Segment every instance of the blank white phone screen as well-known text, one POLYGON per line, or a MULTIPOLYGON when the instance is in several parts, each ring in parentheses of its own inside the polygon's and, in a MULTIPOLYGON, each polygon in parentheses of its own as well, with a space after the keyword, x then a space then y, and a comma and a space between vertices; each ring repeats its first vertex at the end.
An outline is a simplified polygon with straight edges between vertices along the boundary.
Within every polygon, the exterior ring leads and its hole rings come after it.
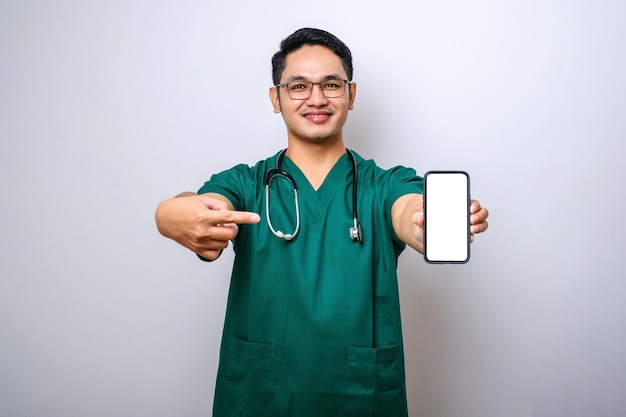
POLYGON ((429 171, 425 176, 424 206, 425 216, 424 237, 425 241, 424 256, 426 261, 432 263, 465 263, 469 261, 469 177, 467 173, 462 171, 429 171))

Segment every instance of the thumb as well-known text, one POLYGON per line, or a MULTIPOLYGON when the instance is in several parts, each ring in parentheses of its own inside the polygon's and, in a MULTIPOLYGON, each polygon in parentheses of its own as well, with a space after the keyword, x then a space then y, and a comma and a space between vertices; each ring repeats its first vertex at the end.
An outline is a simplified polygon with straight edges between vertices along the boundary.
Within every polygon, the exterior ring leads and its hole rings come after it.
POLYGON ((424 224, 424 213, 422 212, 417 212, 413 214, 412 219, 415 224, 419 226, 423 226, 424 224))

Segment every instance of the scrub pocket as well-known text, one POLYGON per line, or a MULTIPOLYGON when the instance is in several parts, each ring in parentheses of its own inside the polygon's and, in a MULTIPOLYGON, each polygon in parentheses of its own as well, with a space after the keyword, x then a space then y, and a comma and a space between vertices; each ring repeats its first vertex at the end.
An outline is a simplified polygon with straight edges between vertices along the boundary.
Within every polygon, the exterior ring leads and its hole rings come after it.
POLYGON ((406 411, 404 404, 405 393, 403 381, 402 364, 400 359, 398 346, 394 345, 380 348, 350 347, 348 353, 348 380, 345 416, 356 417, 403 416, 406 411))
POLYGON ((229 416, 264 416, 269 414, 274 395, 276 352, 276 346, 272 344, 253 343, 231 336, 228 342, 228 354, 226 355, 224 375, 224 402, 229 416))

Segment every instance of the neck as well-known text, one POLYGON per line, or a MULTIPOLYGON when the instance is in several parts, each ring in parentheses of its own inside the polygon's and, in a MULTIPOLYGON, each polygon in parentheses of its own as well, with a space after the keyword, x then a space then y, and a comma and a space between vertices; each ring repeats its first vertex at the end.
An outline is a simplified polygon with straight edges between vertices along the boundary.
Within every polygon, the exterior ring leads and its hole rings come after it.
POLYGON ((327 142, 321 143, 312 143, 290 142, 286 154, 298 167, 303 173, 316 191, 321 185, 329 172, 346 151, 343 141, 336 141, 332 143, 327 142))

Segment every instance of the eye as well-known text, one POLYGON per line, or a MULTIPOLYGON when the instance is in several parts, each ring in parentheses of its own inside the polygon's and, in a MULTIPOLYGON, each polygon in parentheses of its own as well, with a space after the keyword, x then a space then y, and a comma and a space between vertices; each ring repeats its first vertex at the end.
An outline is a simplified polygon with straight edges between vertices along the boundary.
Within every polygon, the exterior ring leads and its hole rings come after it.
POLYGON ((341 87, 343 83, 339 80, 330 80, 324 83, 324 89, 336 90, 337 89, 341 88, 341 87))
POLYGON ((288 84, 288 89, 291 90, 296 91, 310 89, 310 86, 305 82, 294 82, 288 84))

